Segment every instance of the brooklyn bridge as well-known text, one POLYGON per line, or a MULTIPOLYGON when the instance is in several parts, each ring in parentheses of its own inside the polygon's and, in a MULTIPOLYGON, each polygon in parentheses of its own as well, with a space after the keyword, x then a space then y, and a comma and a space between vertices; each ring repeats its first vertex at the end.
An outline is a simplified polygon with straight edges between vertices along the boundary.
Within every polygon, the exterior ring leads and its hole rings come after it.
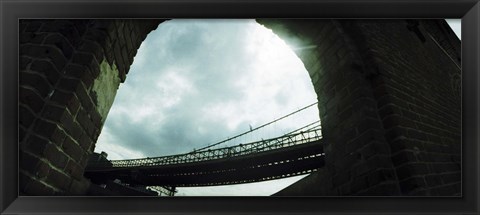
POLYGON ((311 107, 316 107, 317 102, 258 127, 232 137, 188 153, 150 158, 122 160, 92 159, 89 163, 84 174, 95 183, 100 184, 115 180, 119 180, 123 183, 131 185, 182 187, 202 186, 225 185, 256 182, 277 179, 311 173, 324 165, 324 156, 321 132, 320 121, 313 122, 295 129, 281 136, 225 147, 218 147, 224 144, 253 132, 270 127, 279 121, 283 120, 311 107))

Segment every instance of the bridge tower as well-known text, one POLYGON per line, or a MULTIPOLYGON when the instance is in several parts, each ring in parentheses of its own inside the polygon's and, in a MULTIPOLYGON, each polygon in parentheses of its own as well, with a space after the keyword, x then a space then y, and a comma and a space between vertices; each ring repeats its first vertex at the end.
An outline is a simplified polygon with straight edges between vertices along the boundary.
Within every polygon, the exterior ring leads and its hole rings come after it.
MULTIPOLYGON (((278 193, 279 195, 460 195, 460 123, 461 118, 460 99, 460 41, 443 20, 282 20, 262 19, 256 21, 271 29, 291 46, 303 62, 308 70, 318 96, 320 116, 322 120, 326 166, 319 171, 278 193)), ((20 20, 19 140, 20 144, 20 193, 26 195, 85 195, 90 184, 83 176, 83 172, 114 98, 119 84, 124 81, 137 50, 149 32, 156 28, 164 20, 20 20)))

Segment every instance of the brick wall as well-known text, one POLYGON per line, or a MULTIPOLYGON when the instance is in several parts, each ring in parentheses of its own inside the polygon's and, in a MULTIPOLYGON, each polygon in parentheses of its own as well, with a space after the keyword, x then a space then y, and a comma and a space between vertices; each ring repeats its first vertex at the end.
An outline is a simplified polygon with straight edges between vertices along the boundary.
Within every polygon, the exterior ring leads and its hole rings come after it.
POLYGON ((325 142, 326 164, 324 168, 276 194, 278 195, 460 195, 460 68, 460 43, 443 20, 328 20, 316 21, 294 20, 257 20, 271 29, 293 47, 307 68, 318 96, 320 115, 325 142))
POLYGON ((368 39, 366 44, 374 51, 377 64, 381 73, 373 79, 373 85, 384 128, 387 130, 387 140, 391 147, 392 156, 402 193, 406 195, 459 195, 461 190, 461 166, 460 162, 461 138, 461 114, 459 80, 461 73, 460 66, 460 44, 458 39, 440 31, 445 31, 445 20, 425 20, 418 23, 414 27, 407 21, 358 22, 358 26, 362 29, 368 39))
POLYGON ((94 145, 103 125, 106 115, 102 116, 98 109, 98 92, 93 89, 94 83, 102 71, 100 64, 105 61, 114 68, 120 80, 123 82, 139 46, 149 32, 157 27, 162 20, 20 20, 19 25, 20 36, 19 77, 19 132, 20 150, 19 154, 20 168, 20 193, 27 195, 80 195, 85 193, 90 183, 83 177, 83 172, 89 156, 93 151, 94 145))

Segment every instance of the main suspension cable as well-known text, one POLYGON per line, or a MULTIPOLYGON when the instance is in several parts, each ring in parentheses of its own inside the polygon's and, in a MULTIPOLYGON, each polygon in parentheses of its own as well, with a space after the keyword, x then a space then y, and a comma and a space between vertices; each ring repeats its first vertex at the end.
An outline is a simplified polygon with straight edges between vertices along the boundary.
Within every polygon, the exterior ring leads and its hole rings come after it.
POLYGON ((211 148, 211 147, 216 146, 239 137, 252 132, 259 129, 269 125, 283 119, 295 114, 308 108, 314 105, 318 104, 318 102, 314 102, 316 103, 311 104, 300 109, 284 116, 276 119, 268 123, 267 123, 255 128, 253 128, 248 131, 235 136, 218 142, 192 151, 192 152, 196 152, 211 148))

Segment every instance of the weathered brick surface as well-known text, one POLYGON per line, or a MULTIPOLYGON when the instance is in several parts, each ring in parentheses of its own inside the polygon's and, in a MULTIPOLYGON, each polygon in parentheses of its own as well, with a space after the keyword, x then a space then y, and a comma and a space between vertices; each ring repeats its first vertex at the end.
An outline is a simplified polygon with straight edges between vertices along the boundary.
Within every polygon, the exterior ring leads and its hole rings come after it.
POLYGON ((20 144, 21 151, 20 156, 20 192, 29 195, 84 195, 89 185, 89 181, 83 178, 83 173, 88 157, 92 152, 104 120, 96 108, 97 98, 92 89, 94 81, 100 74, 100 64, 105 58, 111 66, 117 66, 121 72, 120 76, 123 81, 135 54, 142 41, 151 30, 155 29, 162 20, 20 20, 20 94, 19 98, 20 144))
MULTIPOLYGON (((426 190, 425 194, 432 195, 445 195, 446 191, 441 194, 432 188, 436 187, 447 186, 448 182, 433 180, 436 174, 448 172, 459 174, 461 170, 460 162, 451 159, 460 155, 460 98, 455 85, 455 77, 460 75, 460 42, 452 33, 443 20, 423 20, 416 25, 418 32, 403 28, 402 21, 393 21, 359 22, 359 25, 368 39, 365 44, 374 50, 374 57, 380 71, 379 75, 374 78, 375 96, 378 100, 379 113, 388 135, 387 139, 392 149, 392 157, 403 194, 408 195, 414 194, 421 195, 416 190, 426 190), (424 36, 425 40, 418 39, 419 33, 424 36)), ((452 177, 451 181, 460 182, 459 178, 452 177)), ((461 192, 457 190, 450 193, 451 195, 461 192)))
POLYGON ((295 51, 307 67, 319 101, 319 109, 325 143, 324 147, 326 163, 325 170, 308 177, 316 180, 306 179, 278 193, 277 195, 301 195, 307 187, 326 186, 322 192, 315 192, 314 195, 331 195, 337 193, 344 195, 395 195, 442 195, 450 192, 452 196, 461 192, 452 184, 460 182, 460 104, 459 92, 460 62, 460 42, 443 20, 320 20, 281 20, 258 20, 259 23, 264 24, 287 42, 304 41, 289 45, 299 48, 295 51), (333 184, 325 185, 314 182, 324 180, 321 178, 334 178, 333 184), (448 174, 445 182, 440 175, 448 174), (376 172, 380 169, 385 170, 381 173, 376 172))

